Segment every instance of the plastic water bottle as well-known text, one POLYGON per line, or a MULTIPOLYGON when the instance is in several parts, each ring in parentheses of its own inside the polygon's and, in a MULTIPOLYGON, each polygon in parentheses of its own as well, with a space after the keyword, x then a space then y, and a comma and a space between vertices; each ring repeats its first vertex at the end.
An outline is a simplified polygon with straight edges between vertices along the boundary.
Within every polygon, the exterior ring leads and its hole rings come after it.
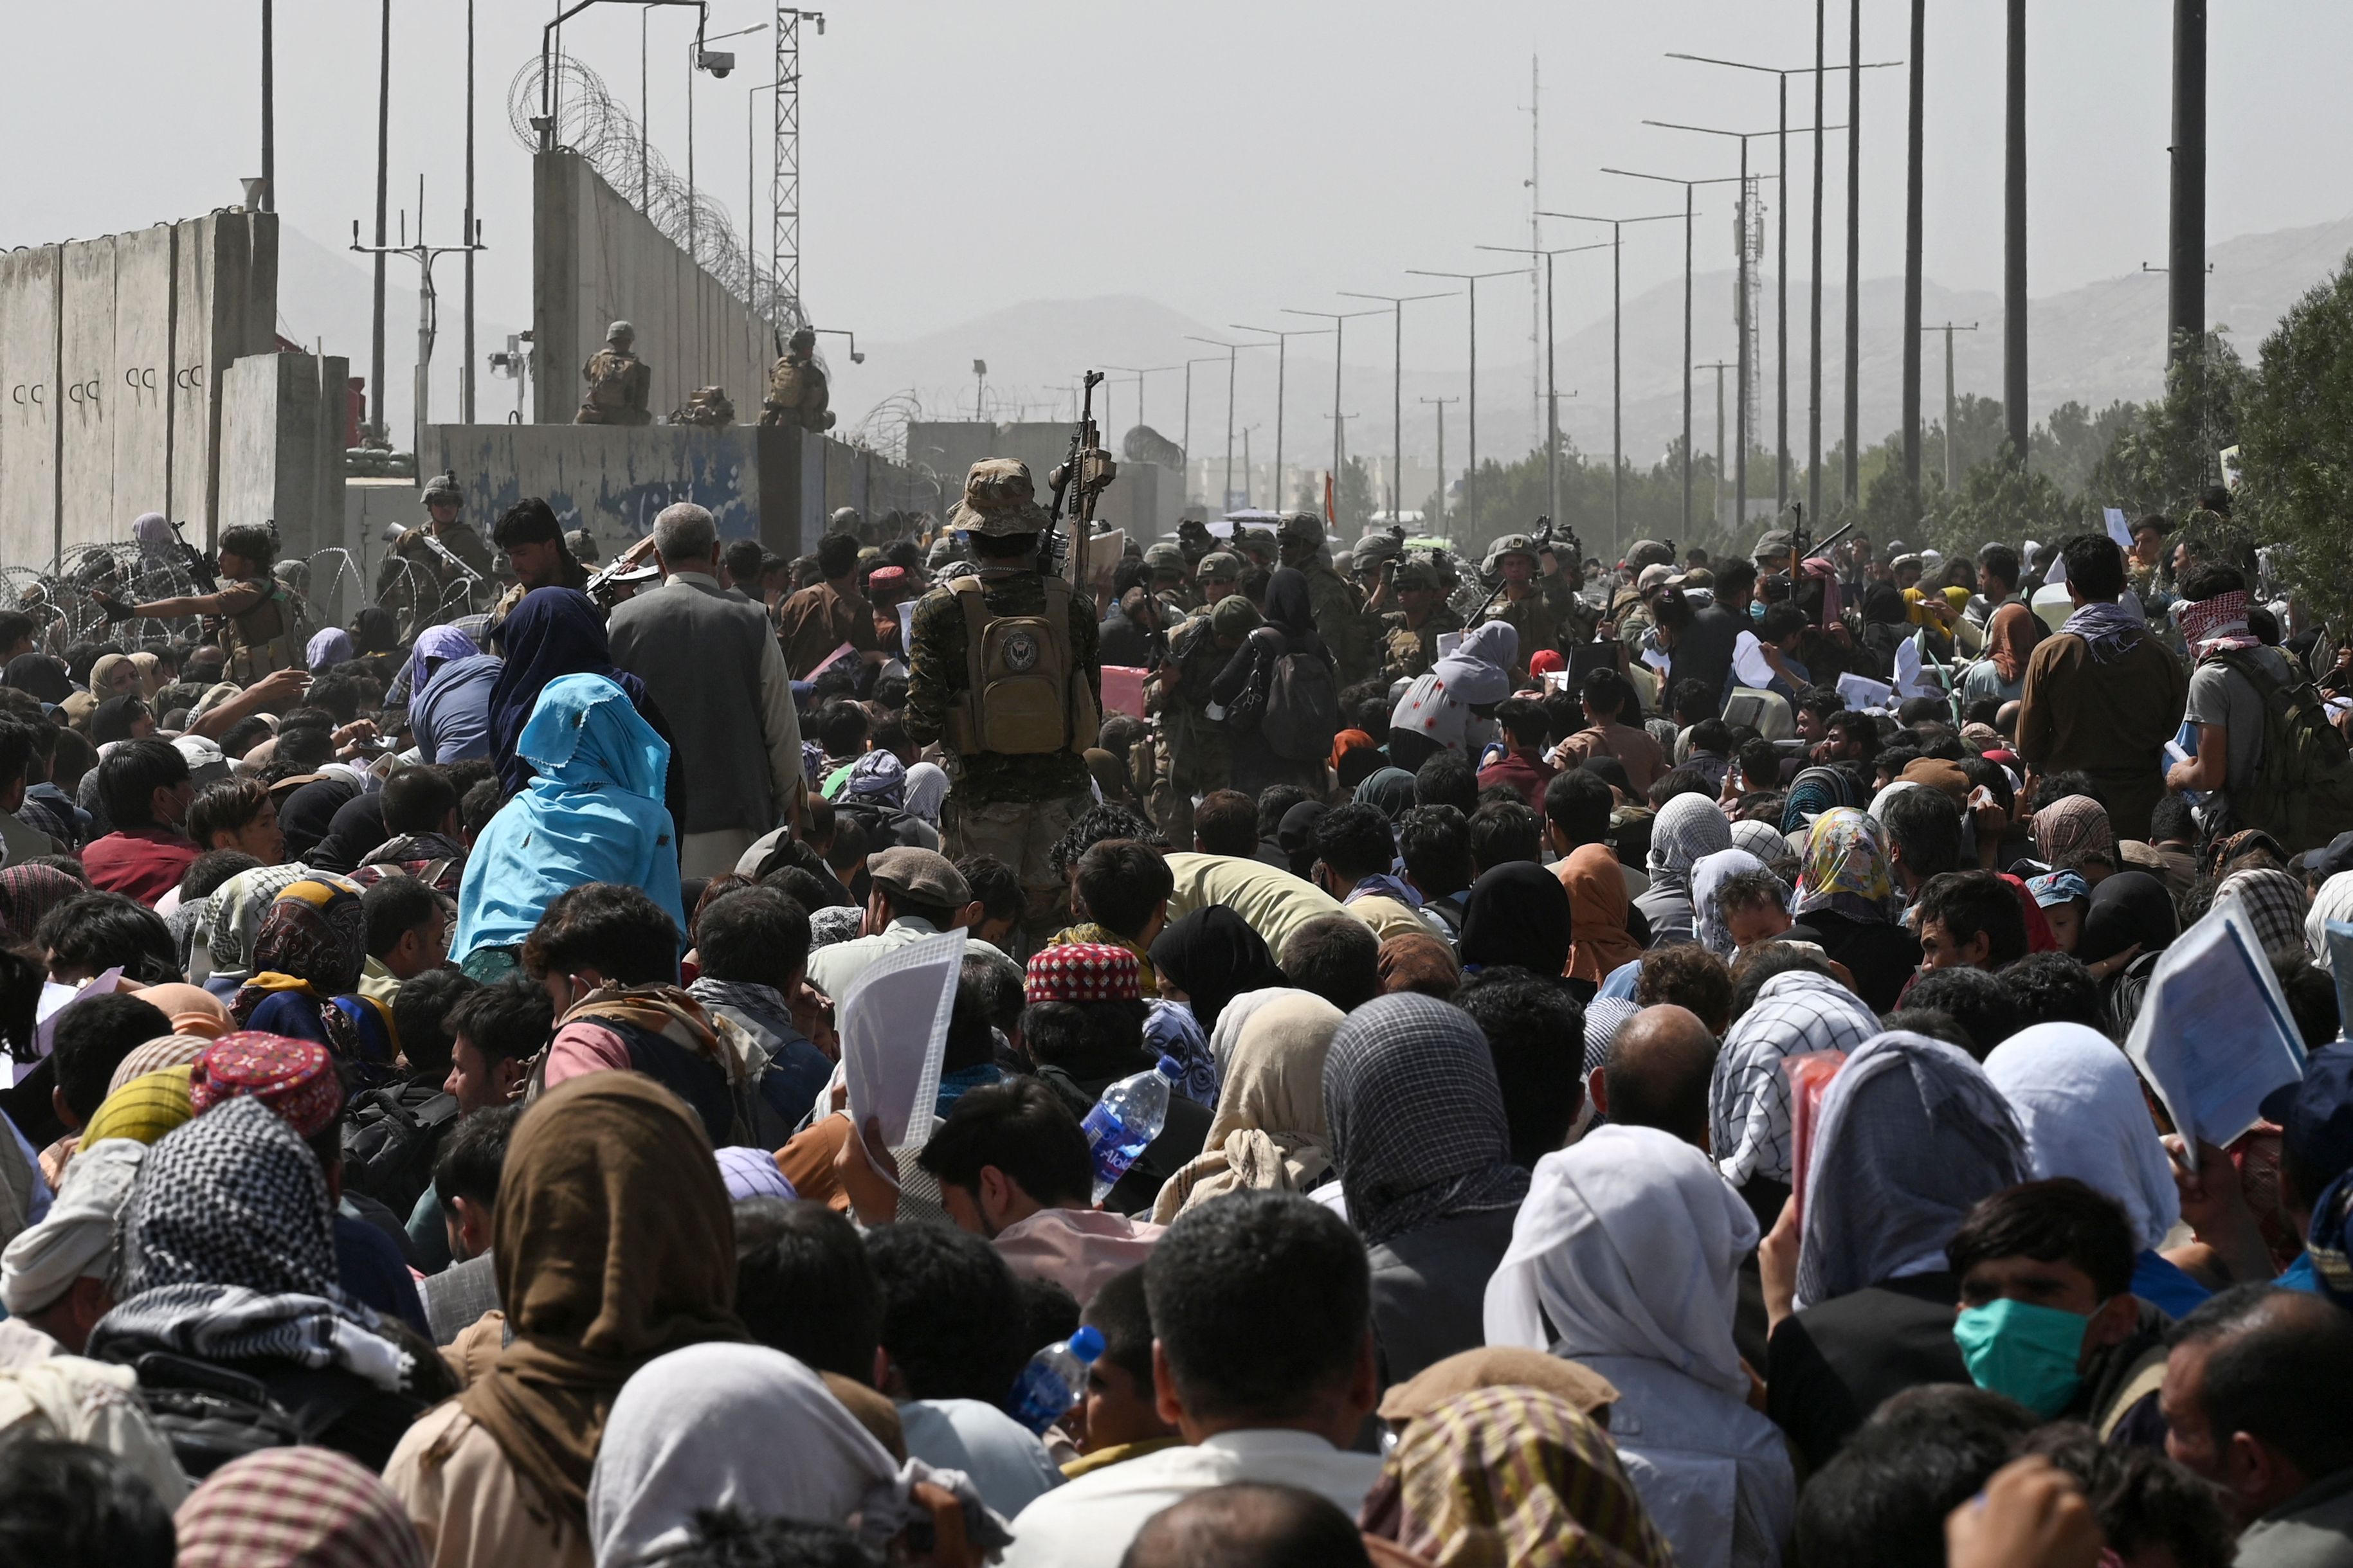
POLYGON ((1091 1325, 1081 1327, 1069 1340, 1050 1344, 1033 1357, 1015 1384, 1011 1415, 1027 1428, 1041 1436, 1072 1409, 1084 1394, 1089 1369, 1105 1349, 1102 1332, 1091 1325))
POLYGON ((1167 1112, 1171 1087, 1182 1078, 1183 1068, 1172 1056, 1162 1056, 1153 1069, 1109 1084, 1082 1123, 1095 1169, 1093 1201, 1099 1205, 1163 1128, 1167 1112))

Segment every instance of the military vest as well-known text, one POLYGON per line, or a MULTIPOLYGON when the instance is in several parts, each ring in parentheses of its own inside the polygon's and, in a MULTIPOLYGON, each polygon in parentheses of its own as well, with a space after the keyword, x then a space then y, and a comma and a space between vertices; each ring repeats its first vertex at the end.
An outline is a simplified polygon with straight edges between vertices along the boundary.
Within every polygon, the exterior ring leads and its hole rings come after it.
POLYGON ((966 623, 968 679, 960 707, 949 713, 950 742, 959 753, 1039 754, 1064 751, 1082 753, 1098 735, 1101 722, 1092 691, 1078 673, 1069 629, 1071 586, 1065 578, 1045 577, 1047 605, 1043 614, 991 616, 985 603, 981 579, 966 575, 951 584, 966 623))
POLYGON ((301 650, 297 634, 297 617, 285 589, 270 578, 244 579, 244 583, 264 588, 264 597, 253 607, 225 618, 216 637, 227 656, 225 674, 241 685, 282 668, 296 668, 301 663, 301 650))

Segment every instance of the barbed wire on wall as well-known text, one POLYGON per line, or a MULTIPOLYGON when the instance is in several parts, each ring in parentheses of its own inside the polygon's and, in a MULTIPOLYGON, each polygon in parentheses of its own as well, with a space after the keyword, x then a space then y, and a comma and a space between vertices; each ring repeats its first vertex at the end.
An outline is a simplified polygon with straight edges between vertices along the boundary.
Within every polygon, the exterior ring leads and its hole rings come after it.
MULTIPOLYGON (((746 252, 727 208, 706 191, 697 195, 649 142, 636 119, 611 95, 596 73, 573 56, 554 59, 555 144, 580 154, 617 195, 638 208, 664 237, 691 257, 726 290, 785 337, 806 322, 799 300, 790 297, 746 252)), ((510 88, 510 122, 515 137, 527 150, 538 151, 542 138, 530 122, 538 115, 543 82, 542 62, 534 57, 518 71, 510 88)))

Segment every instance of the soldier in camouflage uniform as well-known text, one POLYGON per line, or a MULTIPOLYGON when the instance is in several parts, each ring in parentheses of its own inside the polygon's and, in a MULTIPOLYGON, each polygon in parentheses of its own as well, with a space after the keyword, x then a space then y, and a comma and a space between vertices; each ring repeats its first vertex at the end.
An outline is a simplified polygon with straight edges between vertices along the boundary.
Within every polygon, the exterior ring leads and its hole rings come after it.
POLYGON ((1628 648, 1630 657, 1638 657, 1644 639, 1655 624, 1651 602, 1673 571, 1672 551, 1662 542, 1644 540, 1636 542, 1627 554, 1625 564, 1634 581, 1615 590, 1611 603, 1611 619, 1615 622, 1617 637, 1628 648), (1641 579, 1653 566, 1665 568, 1665 575, 1651 572, 1651 583, 1646 587, 1641 579))
POLYGON ((1485 565, 1488 574, 1501 577, 1501 591, 1481 620, 1502 620, 1513 626, 1518 637, 1518 654, 1522 669, 1538 649, 1556 649, 1590 639, 1596 620, 1590 608, 1559 572, 1543 573, 1543 561, 1531 536, 1509 533, 1495 541, 1485 565))
POLYGON ((1282 564, 1298 570, 1307 578, 1311 609, 1316 630, 1334 657, 1335 679, 1343 689, 1372 678, 1381 666, 1381 645, 1385 631, 1377 615, 1367 614, 1355 591, 1319 553, 1324 540, 1324 523, 1314 513, 1303 510, 1287 513, 1277 535, 1282 564))
POLYGON ((399 617, 406 637, 438 620, 449 619, 480 603, 476 597, 443 616, 438 612, 453 604, 452 587, 470 584, 470 594, 488 595, 496 568, 487 546, 478 532, 459 518, 464 498, 453 472, 435 477, 421 496, 428 515, 427 523, 404 531, 379 569, 375 596, 399 617))
POLYGON ((640 426, 653 423, 649 407, 650 369, 633 353, 634 327, 624 320, 610 323, 606 347, 591 356, 582 372, 589 388, 575 416, 575 424, 640 426))
POLYGON ((1382 675, 1387 680, 1409 679, 1429 672, 1437 658, 1437 639, 1440 635, 1465 630, 1462 617, 1444 601, 1442 586, 1437 570, 1427 559, 1410 559, 1396 569, 1391 584, 1400 607, 1384 615, 1386 660, 1382 675))
POLYGON ((1195 585, 1203 609, 1211 609, 1225 597, 1237 592, 1239 580, 1245 567, 1239 556, 1224 550, 1216 550, 1204 554, 1194 570, 1195 585))
POLYGON ((1180 546, 1160 542, 1145 550, 1142 561, 1150 574, 1149 592, 1171 612, 1171 623, 1201 608, 1201 600, 1187 580, 1187 564, 1180 546))
POLYGON ((694 390, 681 406, 672 411, 669 420, 672 425, 708 428, 726 428, 735 422, 735 409, 722 387, 709 386, 694 390))
POLYGON ((1233 536, 1231 549, 1250 565, 1271 571, 1280 563, 1279 545, 1273 533, 1264 529, 1253 528, 1237 528, 1233 536))
POLYGON ((952 786, 941 819, 944 852, 952 858, 989 853, 1014 868, 1025 891, 1022 950, 1031 951, 1068 921, 1064 888, 1048 861, 1053 846, 1095 802, 1083 752, 1098 742, 1102 674, 1095 609, 1085 591, 1040 574, 1037 548, 1050 524, 1025 463, 994 458, 974 465, 948 525, 965 531, 977 572, 926 594, 913 612, 904 725, 917 746, 940 742, 952 786), (1041 708, 1032 691, 1019 712, 1024 742, 1019 752, 985 749, 984 727, 1013 729, 1012 705, 985 706, 974 689, 973 621, 997 656, 987 673, 992 697, 1053 673, 1062 690, 1041 708), (999 630, 999 623, 1020 617, 1050 618, 1044 637, 1025 629, 999 630), (1050 626, 1057 605, 1065 625, 1050 626))
MULTIPOLYGON (((1244 596, 1229 592, 1208 611, 1196 616, 1170 636, 1170 658, 1155 672, 1146 700, 1155 707, 1169 758, 1169 792, 1161 825, 1175 848, 1190 849, 1193 844, 1193 797, 1227 787, 1231 778, 1232 744, 1224 724, 1211 720, 1206 712, 1211 683, 1262 618, 1244 596)), ((1205 557, 1205 566, 1218 557, 1205 557)))
POLYGON ((814 362, 815 331, 804 326, 791 335, 786 354, 776 362, 771 372, 760 423, 764 426, 783 426, 819 432, 831 428, 837 421, 829 407, 829 389, 825 371, 814 362))

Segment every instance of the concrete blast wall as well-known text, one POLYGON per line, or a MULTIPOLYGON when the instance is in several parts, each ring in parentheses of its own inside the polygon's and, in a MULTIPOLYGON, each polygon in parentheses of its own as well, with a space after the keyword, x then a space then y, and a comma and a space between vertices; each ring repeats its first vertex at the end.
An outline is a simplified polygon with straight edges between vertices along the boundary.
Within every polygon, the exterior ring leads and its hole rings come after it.
POLYGON ((302 556, 348 542, 344 536, 344 472, 343 413, 347 400, 348 361, 344 357, 275 353, 243 357, 229 366, 220 384, 220 434, 217 489, 219 516, 227 523, 275 521, 280 532, 283 554, 302 556))
POLYGON ((702 385, 722 386, 746 424, 756 420, 769 370, 780 353, 772 327, 699 267, 575 153, 556 150, 534 154, 533 419, 542 424, 570 424, 586 389, 581 368, 603 344, 609 322, 626 319, 636 328, 635 352, 652 370, 649 408, 662 419, 702 385))
POLYGON ((191 538, 213 539, 221 524, 218 459, 222 379, 236 359, 273 351, 278 243, 275 216, 227 210, 181 224, 0 255, 0 563, 40 566, 71 545, 126 538, 132 517, 151 509, 187 522, 191 538))

